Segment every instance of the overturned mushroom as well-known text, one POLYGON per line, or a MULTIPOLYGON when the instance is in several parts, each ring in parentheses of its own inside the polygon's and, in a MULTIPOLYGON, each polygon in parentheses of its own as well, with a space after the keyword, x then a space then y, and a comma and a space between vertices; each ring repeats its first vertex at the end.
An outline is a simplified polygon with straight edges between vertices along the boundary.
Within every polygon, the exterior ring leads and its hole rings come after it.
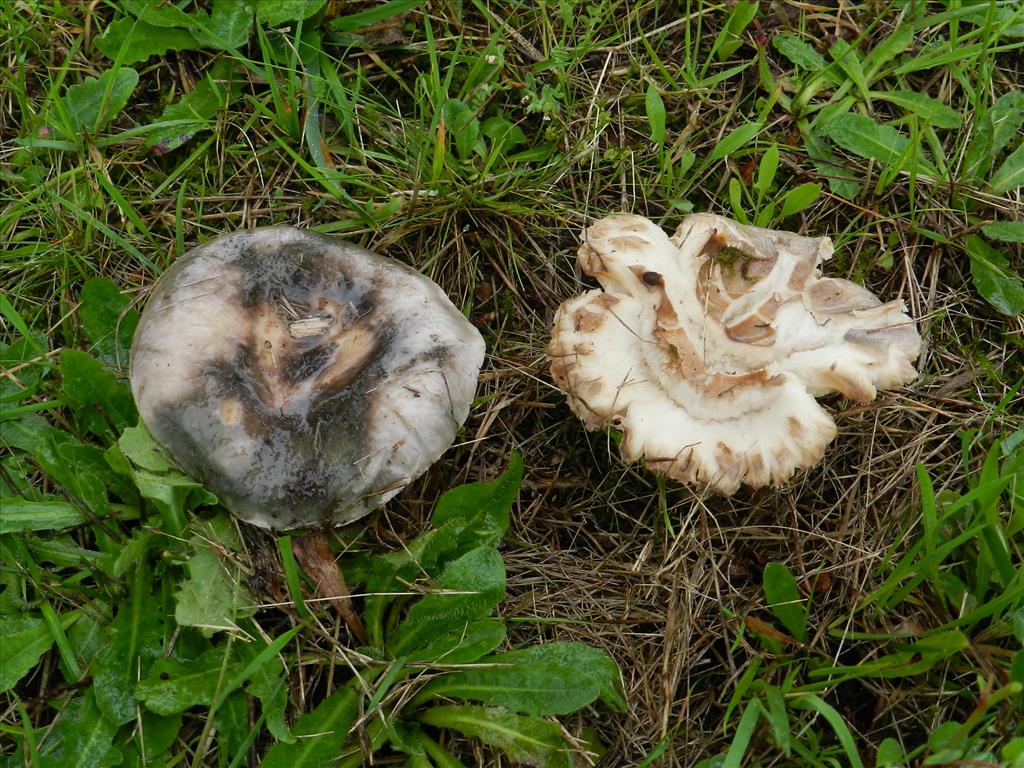
POLYGON ((484 352, 483 338, 432 281, 405 265, 345 242, 302 230, 280 227, 234 234, 211 241, 178 260, 157 283, 139 324, 132 348, 131 385, 141 418, 184 471, 204 482, 235 515, 258 526, 278 530, 306 527, 322 528, 352 522, 388 500, 427 469, 448 448, 468 414, 484 352))
POLYGON ((590 430, 609 425, 622 431, 621 453, 628 462, 644 457, 647 467, 681 481, 731 495, 743 484, 753 487, 784 483, 798 469, 817 464, 836 432, 834 421, 814 398, 834 391, 857 401, 871 401, 879 388, 895 388, 914 379, 921 340, 901 301, 882 302, 871 292, 847 280, 820 277, 819 265, 834 252, 830 240, 742 225, 724 217, 700 213, 686 217, 671 239, 650 220, 630 215, 611 216, 590 227, 578 254, 582 269, 603 286, 564 302, 557 313, 548 350, 554 382, 567 393, 570 406, 590 430))

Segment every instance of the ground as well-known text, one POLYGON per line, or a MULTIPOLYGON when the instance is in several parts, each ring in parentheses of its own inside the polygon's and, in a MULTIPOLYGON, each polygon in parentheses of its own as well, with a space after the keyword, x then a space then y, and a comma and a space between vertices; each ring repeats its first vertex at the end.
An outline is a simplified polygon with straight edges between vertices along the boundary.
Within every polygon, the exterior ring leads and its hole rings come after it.
MULTIPOLYGON (((141 306, 156 277, 184 251, 221 233, 282 222, 344 237, 413 266, 437 281, 484 335, 488 351, 475 404, 458 442, 435 467, 364 523, 329 536, 357 596, 373 553, 397 552, 428 530, 437 499, 456 484, 495 479, 521 455, 524 475, 501 545, 508 592, 495 611, 508 629, 500 650, 575 640, 606 652, 620 667, 624 710, 599 699, 557 719, 587 759, 606 765, 1001 765, 1024 760, 1024 593, 1021 429, 1024 125, 1024 11, 1015 3, 461 2, 72 2, 16 0, 3 6, 0 97, 3 359, 2 422, 4 697, 0 704, 0 765, 126 764, 257 765, 283 730, 263 727, 270 708, 254 677, 276 653, 288 661, 282 727, 311 711, 355 669, 380 671, 332 611, 295 604, 300 581, 288 544, 222 516, 140 440, 124 390, 127 338, 116 327, 141 306), (867 404, 825 397, 839 430, 822 463, 782 486, 721 497, 672 483, 620 458, 614 430, 586 432, 552 382, 544 350, 556 307, 596 283, 581 274, 574 254, 587 225, 612 212, 640 213, 671 231, 689 211, 708 211, 834 240, 837 255, 823 269, 906 304, 924 339, 918 379, 867 404), (189 616, 216 595, 182 598, 209 574, 241 573, 246 615, 229 599, 227 616, 256 650, 235 660, 234 635, 189 616), (151 687, 206 657, 224 672, 209 693, 160 709, 151 687), (142 488, 147 472, 163 472, 165 495, 142 488), (162 606, 168 623, 150 627, 143 605, 162 606), (112 673, 128 654, 136 671, 112 673)), ((344 764, 399 763, 445 765, 438 743, 468 766, 510 762, 511 752, 421 720, 371 748, 374 708, 401 713, 425 680, 385 672, 344 764), (423 730, 426 757, 402 740, 423 730)), ((520 761, 565 765, 565 753, 538 751, 520 761)))

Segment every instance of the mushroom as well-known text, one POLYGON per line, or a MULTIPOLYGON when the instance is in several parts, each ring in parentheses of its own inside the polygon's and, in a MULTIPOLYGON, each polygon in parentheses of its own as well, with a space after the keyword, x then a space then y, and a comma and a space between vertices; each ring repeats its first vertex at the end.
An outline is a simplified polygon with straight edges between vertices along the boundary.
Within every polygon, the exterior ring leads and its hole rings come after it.
POLYGON ((652 221, 633 215, 609 216, 590 227, 578 252, 582 270, 603 286, 565 301, 558 310, 547 351, 555 384, 568 395, 568 404, 589 430, 610 426, 622 431, 621 453, 626 462, 644 458, 647 467, 679 481, 731 495, 743 484, 754 488, 786 482, 796 470, 816 465, 837 433, 834 421, 814 398, 835 392, 862 403, 874 399, 877 389, 898 387, 917 377, 913 363, 920 353, 920 337, 901 300, 882 303, 874 294, 851 281, 821 277, 820 264, 834 253, 831 240, 743 225, 715 214, 687 215, 671 239, 652 221))
POLYGON ((143 313, 133 341, 130 378, 140 417, 177 464, 216 494, 223 505, 244 521, 267 529, 323 528, 352 522, 393 497, 442 455, 467 417, 484 354, 483 338, 431 280, 405 265, 344 241, 289 227, 274 227, 228 235, 208 242, 180 258, 158 281, 143 313))

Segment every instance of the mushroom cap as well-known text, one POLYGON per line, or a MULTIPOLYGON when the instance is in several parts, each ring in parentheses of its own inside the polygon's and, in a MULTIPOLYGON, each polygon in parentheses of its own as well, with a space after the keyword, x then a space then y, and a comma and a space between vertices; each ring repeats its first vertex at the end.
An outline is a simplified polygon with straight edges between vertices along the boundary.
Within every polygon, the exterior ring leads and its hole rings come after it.
POLYGON ((833 254, 831 240, 748 226, 711 214, 688 215, 671 238, 647 218, 629 215, 609 216, 590 227, 578 254, 582 269, 604 287, 565 301, 557 312, 548 352, 553 380, 568 396, 569 405, 590 430, 609 425, 623 431, 620 452, 628 462, 644 457, 648 467, 675 479, 732 495, 742 483, 754 488, 786 482, 797 469, 816 465, 836 433, 835 423, 814 398, 836 391, 853 400, 871 401, 879 388, 894 388, 914 379, 921 340, 901 301, 881 302, 872 292, 847 280, 821 277, 819 265, 833 254))
POLYGON ((140 417, 181 468, 210 488, 233 514, 257 526, 279 530, 340 525, 358 519, 399 492, 441 456, 468 415, 484 353, 484 340, 435 283, 410 267, 347 242, 290 227, 271 227, 219 237, 187 253, 165 272, 152 291, 133 340, 130 378, 140 417))

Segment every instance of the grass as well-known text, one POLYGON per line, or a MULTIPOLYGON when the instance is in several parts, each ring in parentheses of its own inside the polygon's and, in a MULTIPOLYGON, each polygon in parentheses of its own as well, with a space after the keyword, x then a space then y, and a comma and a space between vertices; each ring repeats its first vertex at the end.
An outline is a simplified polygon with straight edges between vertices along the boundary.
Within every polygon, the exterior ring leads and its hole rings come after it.
MULTIPOLYGON (((291 731, 355 730, 342 766, 377 758, 410 765, 495 764, 497 732, 510 728, 547 745, 539 754, 503 747, 507 760, 565 765, 564 743, 604 765, 1024 765, 1024 567, 1022 563, 1022 349, 1024 12, 1014 3, 655 3, 311 2, 302 21, 269 1, 229 19, 229 2, 162 5, 21 0, 1 5, 0 142, 3 352, 0 488, 8 521, 20 498, 33 503, 0 537, 0 582, 6 669, 22 671, 0 698, 0 765, 256 765, 291 731), (495 479, 518 451, 526 471, 500 550, 508 585, 484 620, 508 627, 495 651, 574 641, 605 652, 620 665, 626 712, 595 698, 555 726, 546 713, 471 717, 458 704, 417 709, 445 678, 361 651, 297 569, 289 549, 211 509, 202 489, 161 464, 136 431, 123 387, 130 324, 155 276, 190 247, 225 231, 285 222, 345 237, 415 266, 440 283, 485 335, 489 356, 463 440, 432 471, 365 523, 331 539, 356 593, 368 584, 367 563, 420 541, 441 494, 462 482, 495 479), (834 238, 838 252, 826 271, 906 302, 926 341, 918 380, 865 406, 828 398, 840 432, 822 464, 784 487, 720 498, 677 487, 620 461, 612 434, 585 433, 549 380, 543 350, 554 309, 584 288, 573 255, 585 225, 613 211, 641 213, 672 229, 685 212, 707 211, 834 238), (156 703, 161 692, 183 695, 182 663, 202 682, 179 707, 156 703), (371 689, 357 717, 346 685, 360 673, 371 689), (182 598, 205 583, 213 592, 182 598)), ((395 629, 407 600, 355 599, 381 637, 395 629)), ((442 578, 441 562, 429 581, 406 573, 413 592, 442 578)))

